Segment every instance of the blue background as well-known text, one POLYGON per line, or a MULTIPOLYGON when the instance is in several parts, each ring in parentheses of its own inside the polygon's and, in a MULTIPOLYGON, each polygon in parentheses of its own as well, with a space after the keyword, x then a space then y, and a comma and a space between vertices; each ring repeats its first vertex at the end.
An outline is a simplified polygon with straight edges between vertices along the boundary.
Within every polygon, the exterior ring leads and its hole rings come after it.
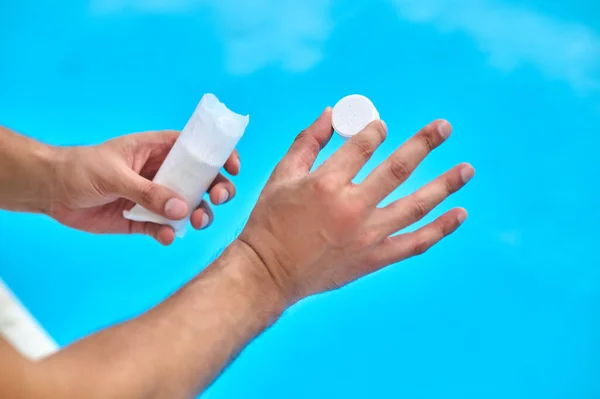
MULTIPOLYGON (((42 216, 0 213, 0 275, 61 346, 150 308, 194 276, 231 240, 251 208, 269 174, 295 136, 326 107, 348 93, 369 95, 390 127, 389 137, 367 169, 382 160, 421 126, 438 117, 453 122, 454 134, 390 200, 410 192, 461 161, 471 162, 478 172, 471 184, 430 215, 426 222, 453 206, 466 206, 471 217, 458 232, 423 256, 393 266, 338 291, 306 300, 289 310, 280 322, 250 345, 203 397, 210 398, 327 398, 331 397, 474 398, 600 398, 600 275, 597 153, 600 111, 600 3, 595 1, 487 0, 306 0, 302 2, 283 0, 72 0, 64 1, 0 0, 0 123, 45 142, 66 145, 98 143, 115 136, 136 131, 183 127, 204 92, 213 92, 233 110, 251 114, 251 124, 238 148, 243 161, 236 200, 216 209, 216 221, 208 231, 193 233, 166 249, 145 237, 95 236, 70 230, 42 216)), ((321 156, 322 160, 341 145, 336 137, 321 156)))

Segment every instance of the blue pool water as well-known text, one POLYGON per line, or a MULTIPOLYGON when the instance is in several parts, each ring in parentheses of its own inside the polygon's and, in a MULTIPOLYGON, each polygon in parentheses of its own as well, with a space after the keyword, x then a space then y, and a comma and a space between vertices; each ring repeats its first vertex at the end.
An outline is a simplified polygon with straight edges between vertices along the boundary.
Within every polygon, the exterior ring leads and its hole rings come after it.
MULTIPOLYGON (((270 172, 293 139, 326 106, 353 92, 370 96, 390 128, 389 138, 374 158, 371 168, 429 120, 445 117, 455 125, 452 138, 432 155, 392 199, 410 192, 457 163, 468 160, 478 172, 471 184, 433 213, 427 221, 453 206, 466 206, 471 217, 459 231, 425 255, 391 267, 339 291, 302 301, 248 348, 203 397, 210 398, 307 398, 592 399, 600 396, 600 291, 598 147, 600 143, 600 3, 593 0, 555 1, 527 0, 304 0, 253 0, 68 0, 62 1, 4 0, 0 2, 0 124, 47 142, 64 145, 94 144, 127 132, 182 127, 204 92, 215 92, 231 109, 251 114, 251 124, 238 148, 243 161, 236 200, 216 210, 216 222, 208 231, 190 234, 167 249, 144 237, 96 236, 73 231, 41 216, 0 213, 0 275, 61 346, 150 308, 198 273, 236 233, 270 172)), ((323 159, 342 144, 336 137, 323 153, 323 159)))

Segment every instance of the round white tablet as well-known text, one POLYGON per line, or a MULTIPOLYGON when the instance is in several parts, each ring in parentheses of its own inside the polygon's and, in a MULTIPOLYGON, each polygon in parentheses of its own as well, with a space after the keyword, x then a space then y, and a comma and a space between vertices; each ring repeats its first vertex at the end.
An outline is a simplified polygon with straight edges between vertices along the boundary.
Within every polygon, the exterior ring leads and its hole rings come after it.
POLYGON ((332 113, 332 125, 336 132, 345 138, 350 138, 358 133, 370 123, 380 118, 379 113, 371 101, 367 97, 360 95, 354 94, 342 98, 334 107, 332 113))

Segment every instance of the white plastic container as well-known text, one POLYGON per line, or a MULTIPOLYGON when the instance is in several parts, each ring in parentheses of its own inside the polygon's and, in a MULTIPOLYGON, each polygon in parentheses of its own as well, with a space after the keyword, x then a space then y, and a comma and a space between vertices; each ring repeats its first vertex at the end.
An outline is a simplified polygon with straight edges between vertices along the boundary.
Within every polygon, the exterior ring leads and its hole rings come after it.
POLYGON ((182 196, 187 201, 189 212, 185 219, 178 221, 169 220, 146 209, 138 204, 129 211, 124 211, 124 217, 130 220, 170 225, 181 238, 185 233, 185 229, 191 214, 201 202, 202 198, 239 142, 249 122, 249 116, 242 116, 231 111, 212 94, 205 94, 158 171, 153 181, 170 189, 182 196))

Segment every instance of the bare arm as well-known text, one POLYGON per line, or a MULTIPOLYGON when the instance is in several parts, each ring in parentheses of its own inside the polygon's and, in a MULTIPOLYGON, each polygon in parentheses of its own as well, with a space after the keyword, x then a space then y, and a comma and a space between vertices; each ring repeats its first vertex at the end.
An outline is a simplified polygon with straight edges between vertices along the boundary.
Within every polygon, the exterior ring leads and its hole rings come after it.
MULTIPOLYGON (((28 363, 12 353, 13 361, 18 360, 22 366, 15 371, 11 368, 11 379, 4 382, 0 379, 0 398, 103 398, 191 398, 208 386, 220 372, 248 342, 277 320, 286 305, 282 294, 272 282, 258 257, 244 244, 236 241, 210 266, 182 289, 159 306, 138 318, 108 329, 83 340, 38 363, 28 363)), ((4 361, 8 348, 0 346, 0 358, 4 361)))
POLYGON ((219 259, 181 290, 156 308, 136 319, 91 336, 38 364, 18 362, 21 366, 0 387, 0 397, 39 398, 189 398, 204 389, 248 342, 273 323, 286 308, 307 296, 341 287, 369 273, 423 252, 457 229, 467 216, 463 208, 450 210, 434 221, 412 232, 401 234, 396 233, 418 221, 448 196, 463 187, 475 172, 469 164, 460 164, 410 195, 381 208, 377 205, 406 179, 422 160, 450 136, 450 126, 444 121, 433 122, 416 134, 380 165, 360 185, 351 182, 386 136, 387 128, 380 122, 374 122, 354 137, 314 172, 310 172, 319 151, 331 137, 331 112, 329 108, 313 125, 300 134, 267 183, 244 230, 219 259))

